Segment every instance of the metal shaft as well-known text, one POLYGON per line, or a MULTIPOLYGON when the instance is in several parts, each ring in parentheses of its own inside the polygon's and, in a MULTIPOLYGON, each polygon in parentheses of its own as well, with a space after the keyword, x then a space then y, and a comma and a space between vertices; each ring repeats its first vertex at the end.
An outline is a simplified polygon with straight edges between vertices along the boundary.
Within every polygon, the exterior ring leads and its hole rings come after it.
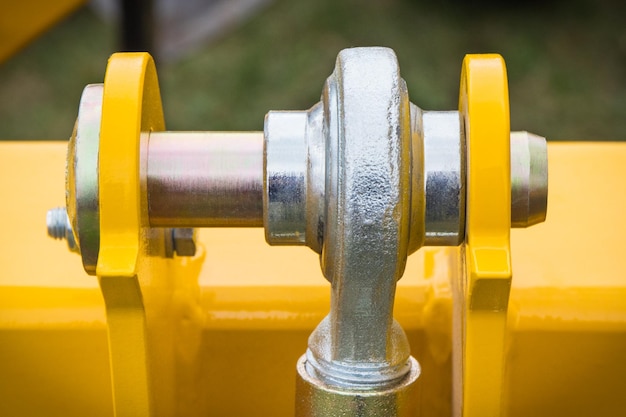
POLYGON ((518 228, 528 227, 545 221, 547 210, 548 180, 547 147, 545 138, 526 132, 511 132, 511 227, 518 228))
POLYGON ((263 227, 263 132, 155 132, 150 134, 147 159, 147 184, 149 216, 150 225, 156 227, 263 227))

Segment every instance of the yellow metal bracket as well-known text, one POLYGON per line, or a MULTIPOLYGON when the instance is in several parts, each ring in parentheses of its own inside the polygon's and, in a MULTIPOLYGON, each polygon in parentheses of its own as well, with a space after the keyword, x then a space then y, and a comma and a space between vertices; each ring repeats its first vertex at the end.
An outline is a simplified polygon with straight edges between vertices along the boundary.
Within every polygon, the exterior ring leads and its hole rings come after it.
POLYGON ((460 273, 461 282, 454 283, 454 327, 455 355, 453 368, 454 415, 468 417, 495 417, 501 415, 505 333, 509 294, 511 285, 510 226, 510 134, 507 78, 504 61, 500 55, 469 55, 464 58, 461 80, 459 108, 464 120, 467 155, 467 205, 465 257, 465 270, 460 273))
POLYGON ((144 53, 128 54, 115 54, 110 58, 105 78, 99 151, 99 177, 100 231, 101 241, 97 268, 97 272, 106 307, 115 414, 119 417, 149 417, 151 408, 147 331, 144 303, 137 273, 141 244, 142 207, 141 198, 140 136, 142 132, 165 129, 155 65, 151 57, 144 53))

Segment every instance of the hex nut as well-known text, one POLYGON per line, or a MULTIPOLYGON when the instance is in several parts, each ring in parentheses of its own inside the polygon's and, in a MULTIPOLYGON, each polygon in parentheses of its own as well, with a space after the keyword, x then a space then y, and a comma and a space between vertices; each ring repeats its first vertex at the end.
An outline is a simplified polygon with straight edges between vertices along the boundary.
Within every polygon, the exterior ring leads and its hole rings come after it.
POLYGON ((191 228, 173 228, 172 231, 172 235, 173 249, 177 256, 188 256, 186 257, 194 256, 196 252, 195 233, 195 229, 191 228))

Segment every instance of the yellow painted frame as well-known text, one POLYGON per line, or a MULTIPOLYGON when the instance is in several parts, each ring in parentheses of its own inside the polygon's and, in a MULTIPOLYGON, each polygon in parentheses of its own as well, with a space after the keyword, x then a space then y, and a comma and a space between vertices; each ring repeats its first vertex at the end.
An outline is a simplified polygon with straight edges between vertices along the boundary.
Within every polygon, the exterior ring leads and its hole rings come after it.
MULTIPOLYGON (((626 273, 623 268, 623 232, 626 228, 626 184, 621 180, 626 169, 626 143, 548 143, 550 163, 550 213, 546 223, 529 228, 511 230, 513 278, 508 313, 501 417, 626 416, 626 360, 626 273)), ((293 416, 295 363, 306 347, 307 337, 329 310, 329 283, 320 275, 318 255, 304 247, 268 247, 260 229, 201 229, 198 236, 199 256, 180 262, 140 253, 138 271, 146 312, 154 416, 236 416, 267 415, 283 417, 293 416), (154 270, 145 270, 147 263, 154 264, 154 270)), ((97 278, 85 274, 78 256, 68 251, 65 244, 46 237, 44 215, 47 209, 64 203, 63 181, 67 142, 0 142, 0 195, 10 198, 11 204, 0 205, 0 356, 0 416, 45 416, 113 416, 105 308, 97 278)), ((420 415, 450 417, 452 377, 450 350, 458 348, 451 333, 452 304, 450 282, 459 282, 460 265, 456 248, 424 248, 408 258, 406 274, 399 282, 394 314, 408 334, 413 354, 422 365, 420 415)))

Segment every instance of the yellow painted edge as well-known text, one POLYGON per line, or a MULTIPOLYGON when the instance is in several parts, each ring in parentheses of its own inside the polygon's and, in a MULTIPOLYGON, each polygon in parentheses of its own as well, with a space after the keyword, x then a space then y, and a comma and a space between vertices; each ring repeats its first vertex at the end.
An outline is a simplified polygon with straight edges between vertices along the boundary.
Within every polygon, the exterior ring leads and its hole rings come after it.
POLYGON ((97 276, 123 276, 130 277, 136 274, 137 262, 140 246, 141 209, 140 192, 140 152, 139 139, 141 131, 164 130, 164 123, 157 77, 154 62, 148 53, 119 53, 111 56, 106 70, 103 102, 99 159, 100 241, 101 239, 97 271, 97 276))
POLYGON ((464 305, 461 310, 462 366, 462 395, 460 409, 465 417, 495 417, 501 415, 501 404, 504 358, 504 343, 509 293, 511 284, 510 229, 510 134, 507 76, 504 61, 498 54, 483 55, 469 55, 465 57, 462 70, 459 107, 464 118, 467 158, 466 274, 464 285, 459 286, 463 292, 464 305))
POLYGON ((97 273, 106 308, 113 392, 114 409, 116 417, 147 417, 151 416, 152 402, 150 384, 145 305, 137 273, 137 266, 141 248, 141 229, 140 138, 141 132, 164 129, 164 123, 155 65, 148 53, 122 53, 111 56, 105 77, 99 152, 100 245, 97 273))

